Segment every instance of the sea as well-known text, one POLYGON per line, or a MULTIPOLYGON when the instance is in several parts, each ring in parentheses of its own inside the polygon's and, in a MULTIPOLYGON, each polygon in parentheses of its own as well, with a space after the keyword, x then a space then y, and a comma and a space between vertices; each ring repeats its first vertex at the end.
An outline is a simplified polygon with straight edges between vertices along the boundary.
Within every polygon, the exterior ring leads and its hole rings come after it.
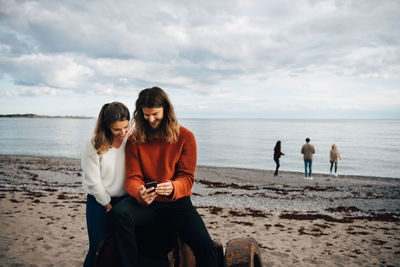
MULTIPOLYGON (((248 168, 266 170, 274 170, 273 151, 275 144, 280 139, 282 143, 282 152, 286 154, 280 158, 280 170, 304 173, 304 162, 300 150, 307 137, 311 139, 311 143, 315 146, 316 152, 312 163, 313 173, 328 174, 330 166, 329 159, 329 154, 332 144, 337 145, 341 158, 338 164, 338 175, 372 176, 377 177, 400 178, 400 120, 336 119, 312 119, 308 120, 296 119, 182 119, 178 122, 196 135, 197 147, 198 165, 225 167, 248 168)), ((7 155, 23 155, 79 158, 82 145, 92 134, 96 123, 96 119, 50 118, 0 118, 0 154, 7 155)))

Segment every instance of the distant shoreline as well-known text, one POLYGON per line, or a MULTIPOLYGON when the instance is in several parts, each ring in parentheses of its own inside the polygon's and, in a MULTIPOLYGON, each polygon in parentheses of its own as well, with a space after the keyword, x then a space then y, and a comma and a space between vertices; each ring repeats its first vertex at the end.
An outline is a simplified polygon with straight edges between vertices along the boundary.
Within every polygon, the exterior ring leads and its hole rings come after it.
MULTIPOLYGON (((183 117, 179 119, 182 120, 238 120, 259 120, 288 121, 292 120, 301 121, 316 121, 320 120, 329 121, 350 121, 357 120, 355 121, 364 120, 400 120, 400 118, 267 118, 263 117, 257 118, 236 118, 232 117, 222 118, 192 117, 183 117)), ((83 119, 94 119, 97 117, 83 116, 66 116, 68 115, 60 116, 40 115, 36 114, 28 113, 21 114, 17 113, 18 114, 0 114, 0 118, 60 118, 83 119)))
POLYGON ((81 116, 50 116, 46 115, 28 114, 0 114, 0 118, 58 118, 77 119, 93 119, 93 117, 81 116))

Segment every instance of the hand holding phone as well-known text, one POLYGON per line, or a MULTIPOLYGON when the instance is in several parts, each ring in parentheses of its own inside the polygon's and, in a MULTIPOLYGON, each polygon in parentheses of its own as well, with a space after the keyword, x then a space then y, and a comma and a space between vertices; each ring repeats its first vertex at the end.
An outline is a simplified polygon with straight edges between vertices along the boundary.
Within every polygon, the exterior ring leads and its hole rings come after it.
POLYGON ((149 182, 145 184, 146 189, 152 188, 153 186, 154 190, 150 191, 151 192, 155 190, 157 186, 157 182, 156 182, 152 181, 154 182, 149 182))
POLYGON ((148 205, 150 205, 154 200, 157 196, 155 190, 157 186, 157 182, 150 182, 143 185, 140 188, 140 194, 144 202, 148 205))

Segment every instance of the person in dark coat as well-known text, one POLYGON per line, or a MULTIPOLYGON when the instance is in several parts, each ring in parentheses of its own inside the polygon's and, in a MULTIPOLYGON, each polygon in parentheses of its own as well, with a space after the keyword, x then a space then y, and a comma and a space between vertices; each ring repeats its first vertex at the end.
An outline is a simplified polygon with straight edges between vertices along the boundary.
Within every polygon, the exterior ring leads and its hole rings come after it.
POLYGON ((278 140, 275 146, 274 151, 274 160, 276 164, 276 169, 274 175, 274 176, 278 176, 278 170, 280 166, 280 157, 285 154, 281 152, 281 142, 282 141, 278 140))

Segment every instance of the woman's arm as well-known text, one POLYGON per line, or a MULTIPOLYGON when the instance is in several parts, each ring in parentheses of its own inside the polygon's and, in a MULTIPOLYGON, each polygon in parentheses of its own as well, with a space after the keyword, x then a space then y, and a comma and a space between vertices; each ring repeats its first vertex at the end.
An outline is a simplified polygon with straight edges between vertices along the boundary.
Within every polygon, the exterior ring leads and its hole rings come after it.
POLYGON ((91 140, 87 140, 89 141, 83 146, 81 153, 81 167, 83 172, 83 176, 82 183, 84 188, 86 192, 94 196, 97 202, 104 206, 110 202, 111 198, 104 188, 101 177, 100 168, 100 157, 92 144, 91 140))

